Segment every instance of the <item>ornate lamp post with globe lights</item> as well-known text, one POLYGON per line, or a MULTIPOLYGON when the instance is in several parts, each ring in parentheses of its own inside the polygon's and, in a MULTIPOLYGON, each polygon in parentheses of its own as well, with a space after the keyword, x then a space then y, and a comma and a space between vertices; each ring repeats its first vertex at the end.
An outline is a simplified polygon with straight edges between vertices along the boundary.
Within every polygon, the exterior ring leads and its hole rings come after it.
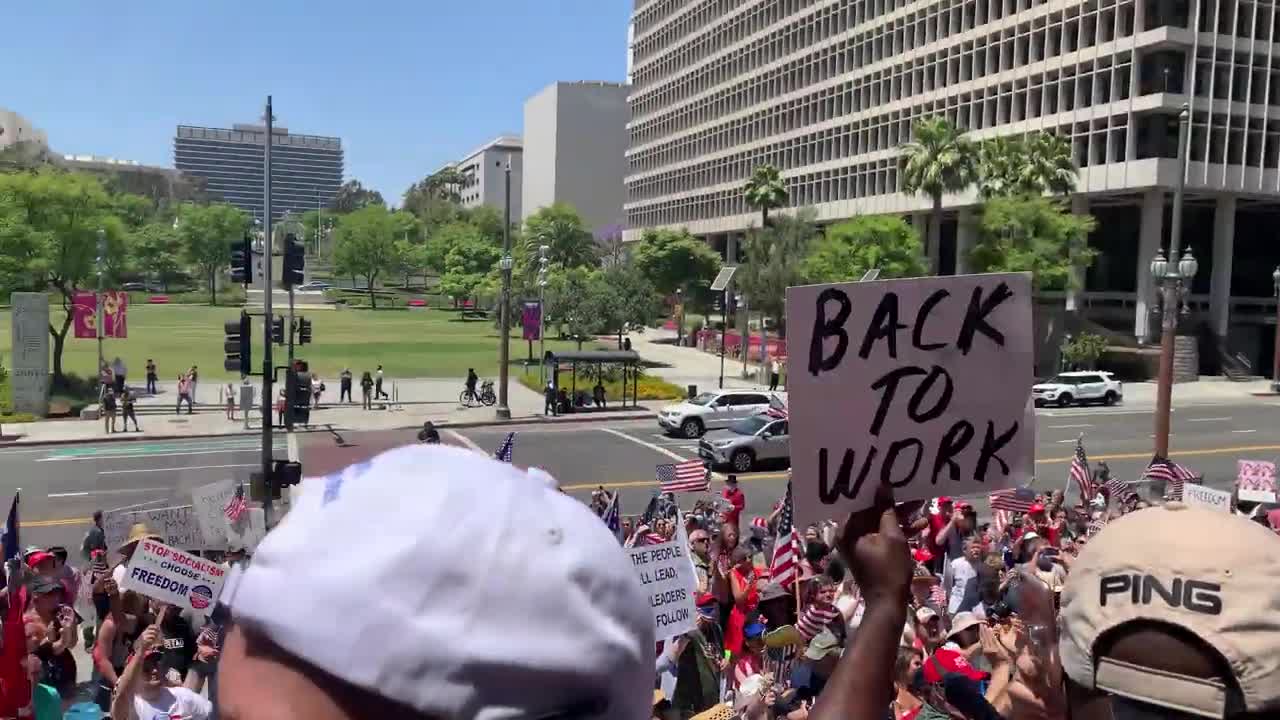
POLYGON ((1277 266, 1272 275, 1275 296, 1277 299, 1277 306, 1276 310, 1277 318, 1273 357, 1273 367, 1272 392, 1280 393, 1280 266, 1277 266))

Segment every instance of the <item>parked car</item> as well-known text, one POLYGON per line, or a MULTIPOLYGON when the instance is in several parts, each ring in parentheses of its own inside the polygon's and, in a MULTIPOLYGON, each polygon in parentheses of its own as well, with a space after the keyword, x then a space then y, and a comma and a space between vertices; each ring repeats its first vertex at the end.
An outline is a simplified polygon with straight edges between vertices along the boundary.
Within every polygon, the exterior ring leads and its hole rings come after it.
POLYGON ((725 428, 738 421, 769 409, 771 405, 771 396, 778 403, 776 395, 756 390, 721 389, 701 393, 695 397, 663 408, 658 415, 659 426, 669 434, 679 434, 687 438, 697 438, 710 429, 725 428))
POLYGON ((333 288, 331 284, 326 282, 313 280, 300 285, 295 286, 295 291, 310 292, 318 292, 333 288))
POLYGON ((158 282, 127 282, 122 284, 121 288, 126 291, 153 292, 160 292, 164 290, 158 282))
POLYGON ((1109 406, 1121 401, 1123 397, 1123 387, 1121 382, 1115 379, 1111 372, 1101 371, 1075 371, 1061 373, 1045 382, 1034 385, 1032 389, 1034 402, 1037 407, 1050 404, 1054 404, 1065 407, 1077 403, 1101 403, 1109 406))
POLYGON ((789 421, 763 412, 737 422, 726 429, 709 432, 699 441, 698 455, 714 465, 729 465, 736 473, 748 472, 761 463, 773 461, 789 461, 789 421))

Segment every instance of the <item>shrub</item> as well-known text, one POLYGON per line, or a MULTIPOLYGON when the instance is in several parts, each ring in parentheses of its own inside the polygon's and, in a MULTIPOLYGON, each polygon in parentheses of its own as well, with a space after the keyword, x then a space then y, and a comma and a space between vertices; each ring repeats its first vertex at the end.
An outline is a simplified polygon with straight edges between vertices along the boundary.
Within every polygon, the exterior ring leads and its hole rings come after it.
POLYGON ((1071 367, 1081 366, 1088 368, 1093 368, 1100 357, 1107 351, 1107 340, 1099 335, 1085 332, 1078 335, 1063 343, 1061 349, 1063 360, 1071 367))
MULTIPOLYGON (((679 399, 685 396, 684 389, 657 377, 646 375, 642 373, 639 377, 635 391, 637 400, 656 400, 679 399)), ((620 369, 613 379, 605 378, 604 384, 607 401, 620 402, 622 398, 622 387, 620 369)), ((537 375, 522 375, 517 376, 521 384, 539 393, 543 390, 537 375)), ((588 377, 580 368, 578 390, 590 393, 595 381, 595 377, 588 377)), ((567 391, 572 385, 572 374, 562 371, 561 380, 567 391)), ((632 396, 633 381, 629 375, 626 388, 628 401, 632 396)))

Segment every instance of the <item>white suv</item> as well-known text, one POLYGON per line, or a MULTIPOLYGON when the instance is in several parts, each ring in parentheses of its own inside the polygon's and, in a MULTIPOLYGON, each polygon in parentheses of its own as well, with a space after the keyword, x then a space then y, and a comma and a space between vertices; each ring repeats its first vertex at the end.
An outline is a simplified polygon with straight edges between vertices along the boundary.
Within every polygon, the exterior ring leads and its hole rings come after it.
MULTIPOLYGON (((658 424, 666 433, 682 435, 687 438, 697 438, 709 429, 727 427, 737 421, 768 410, 775 395, 767 392, 754 390, 721 389, 701 393, 694 398, 664 407, 658 414, 658 424)), ((781 400, 774 400, 779 405, 781 400)))
POLYGON ((1037 407, 1049 404, 1056 404, 1064 407, 1076 403, 1099 402, 1109 406, 1123 400, 1123 387, 1121 382, 1115 379, 1112 373, 1101 371, 1078 371, 1061 373, 1045 382, 1034 385, 1032 389, 1034 402, 1037 407))

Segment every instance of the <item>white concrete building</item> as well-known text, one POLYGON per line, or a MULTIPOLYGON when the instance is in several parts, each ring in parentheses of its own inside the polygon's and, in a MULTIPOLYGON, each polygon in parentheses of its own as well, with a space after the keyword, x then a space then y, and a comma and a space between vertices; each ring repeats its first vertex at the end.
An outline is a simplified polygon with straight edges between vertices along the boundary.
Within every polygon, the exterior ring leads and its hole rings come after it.
POLYGON ((48 140, 45 131, 35 127, 23 116, 13 111, 0 107, 0 149, 19 142, 34 142, 43 147, 48 147, 48 140))
MULTIPOLYGON (((1150 338, 1153 289, 1147 265, 1169 233, 1169 204, 1179 169, 1177 115, 1184 102, 1192 108, 1183 239, 1201 262, 1190 303, 1207 336, 1241 347, 1270 375, 1272 269, 1280 262, 1280 248, 1271 231, 1280 213, 1280 14, 1273 3, 1231 0, 711 0, 635 0, 626 238, 633 241, 645 227, 685 226, 734 256, 736 239, 758 216, 744 202, 742 189, 753 168, 767 162, 782 169, 793 207, 812 206, 824 223, 863 213, 899 213, 921 217, 928 200, 901 192, 898 148, 921 117, 942 116, 968 130, 974 140, 1041 129, 1070 138, 1081 177, 1073 208, 1095 214, 1100 226, 1089 241, 1101 254, 1088 273, 1082 303, 1140 338, 1150 338)), ((968 221, 975 197, 946 197, 949 216, 939 247, 927 249, 943 273, 963 270, 963 253, 974 235, 968 221)))
POLYGON ((568 203, 580 213, 589 229, 596 230, 622 224, 625 193, 628 106, 627 102, 628 88, 625 84, 602 82, 556 82, 524 102, 524 140, 525 170, 523 176, 522 219, 555 202, 568 203))
POLYGON ((523 171, 523 143, 519 136, 503 135, 467 154, 462 160, 446 165, 457 169, 467 180, 458 189, 463 207, 471 208, 486 204, 503 213, 505 198, 505 166, 509 159, 511 166, 511 216, 514 223, 521 218, 521 194, 523 171))

